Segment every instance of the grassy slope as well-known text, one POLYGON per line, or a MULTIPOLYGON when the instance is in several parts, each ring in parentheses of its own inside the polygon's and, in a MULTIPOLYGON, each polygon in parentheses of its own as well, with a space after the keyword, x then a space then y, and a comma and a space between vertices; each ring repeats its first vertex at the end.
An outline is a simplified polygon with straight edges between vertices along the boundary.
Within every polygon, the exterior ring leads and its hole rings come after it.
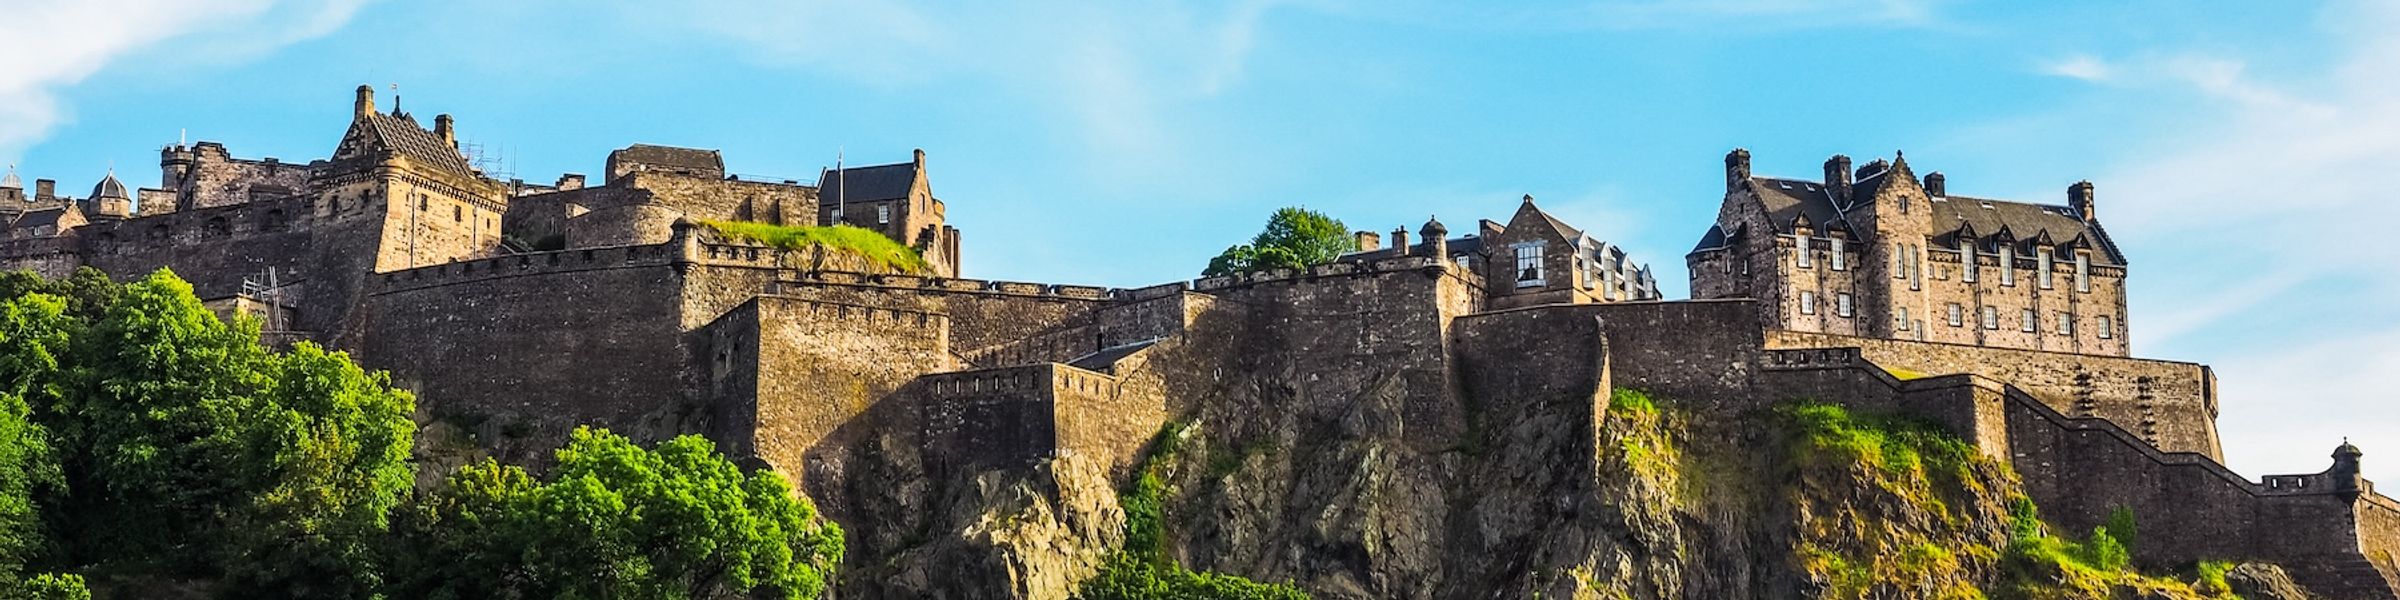
POLYGON ((848 225, 822 226, 790 226, 738 221, 702 221, 708 226, 729 237, 753 241, 784 249, 801 249, 815 244, 861 256, 879 265, 906 273, 925 273, 931 269, 915 249, 895 241, 876 231, 848 225))

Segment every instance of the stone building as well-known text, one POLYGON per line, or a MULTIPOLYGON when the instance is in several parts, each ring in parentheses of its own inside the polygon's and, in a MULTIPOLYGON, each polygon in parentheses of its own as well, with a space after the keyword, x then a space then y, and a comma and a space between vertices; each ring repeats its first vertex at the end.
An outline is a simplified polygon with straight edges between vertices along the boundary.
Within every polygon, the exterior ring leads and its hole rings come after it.
POLYGON ((1647 264, 1636 264, 1621 247, 1593 237, 1538 208, 1531 195, 1526 195, 1507 224, 1481 219, 1475 231, 1453 239, 1439 219, 1430 219, 1417 231, 1419 243, 1411 244, 1405 226, 1391 231, 1391 248, 1384 248, 1382 235, 1368 230, 1352 233, 1358 251, 1341 258, 1345 263, 1410 255, 1446 259, 1473 274, 1497 307, 1654 300, 1660 299, 1654 276, 1647 264))
POLYGON ((821 172, 819 179, 820 223, 829 225, 839 223, 871 229, 916 248, 937 273, 953 277, 958 275, 959 230, 946 224, 946 205, 933 195, 926 169, 924 150, 918 149, 911 162, 850 168, 839 167, 821 172))
POLYGON ((1942 172, 1918 177, 1902 155, 1853 168, 1849 157, 1837 155, 1826 161, 1821 180, 1753 176, 1749 152, 1737 148, 1725 157, 1725 195, 1717 218, 1688 257, 1693 298, 1753 298, 1761 300, 1760 326, 1770 329, 2116 356, 2131 355, 2124 283, 2127 261, 2100 223, 2090 181, 2069 186, 2063 206, 1950 195, 1942 172))

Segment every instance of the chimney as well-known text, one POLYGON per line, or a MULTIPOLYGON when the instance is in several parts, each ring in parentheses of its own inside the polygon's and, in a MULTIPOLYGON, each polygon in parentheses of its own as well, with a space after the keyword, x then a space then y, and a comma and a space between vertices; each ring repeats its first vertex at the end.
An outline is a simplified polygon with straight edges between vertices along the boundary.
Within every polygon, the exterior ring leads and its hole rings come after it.
POLYGON ((354 117, 363 117, 375 111, 373 86, 361 84, 356 90, 356 97, 354 105, 354 117))
POLYGON ((35 199, 47 201, 56 198, 55 189, 56 182, 51 179, 37 179, 35 183, 35 199))
POLYGON ((1448 254, 1446 245, 1447 231, 1446 227, 1433 217, 1429 215, 1429 220, 1421 228, 1419 232, 1423 245, 1421 255, 1439 259, 1445 258, 1448 254))
POLYGON ((435 119, 435 133, 447 144, 455 148, 458 144, 455 133, 453 117, 445 113, 437 115, 435 119))
POLYGON ((913 151, 913 161, 916 168, 920 171, 924 169, 926 157, 923 150, 920 148, 913 151))
POLYGON ((2094 193, 2094 185, 2087 180, 2083 180, 2071 186, 2068 191, 2069 207, 2080 215, 2082 219, 2088 222, 2096 222, 2096 213, 2094 193))
POLYGON ((1944 175, 1937 171, 1924 176, 1922 187, 1929 196, 1940 197, 1946 197, 1946 179, 1944 175))
POLYGON ((1411 246, 1408 239, 1409 233, 1405 227, 1396 227, 1391 234, 1392 244, 1392 254, 1396 257, 1409 255, 1411 246))
POLYGON ((1746 149, 1736 148, 1726 155, 1725 160, 1726 191, 1729 193, 1739 189, 1741 185, 1751 177, 1751 155, 1746 149))
POLYGON ((1852 163, 1850 158, 1845 155, 1836 154, 1824 162, 1824 184, 1827 189, 1828 196, 1839 202, 1847 202, 1850 195, 1852 179, 1852 163))
POLYGON ((1372 231, 1361 230, 1353 233, 1354 244, 1358 252, 1372 252, 1380 249, 1380 234, 1372 231))
POLYGON ((571 173, 561 175, 556 182, 555 187, 561 191, 584 189, 586 182, 585 176, 581 174, 571 173))

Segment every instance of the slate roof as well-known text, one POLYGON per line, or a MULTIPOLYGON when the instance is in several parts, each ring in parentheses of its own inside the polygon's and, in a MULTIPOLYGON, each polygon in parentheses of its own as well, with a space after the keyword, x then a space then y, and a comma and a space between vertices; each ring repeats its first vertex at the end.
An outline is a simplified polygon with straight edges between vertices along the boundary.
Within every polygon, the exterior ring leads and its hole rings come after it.
POLYGON ((1103 371, 1112 367, 1117 361, 1143 349, 1154 345, 1159 341, 1154 339, 1107 348, 1072 360, 1066 364, 1079 368, 1095 371, 1103 371))
MULTIPOLYGON (((2031 240, 2046 232, 2053 240, 2062 243, 2083 237, 2093 244, 2099 264, 2124 265, 2126 259, 2099 224, 2086 222, 2070 208, 2062 206, 1967 197, 1953 195, 1933 199, 1931 229, 1937 237, 1955 232, 1962 225, 1970 226, 1978 237, 1990 237, 2005 229, 2017 240, 2031 240)), ((1805 216, 1819 232, 1837 224, 1848 227, 1847 218, 1836 207, 1821 182, 1756 176, 1752 180, 1777 232, 1789 232, 1795 216, 1805 216)), ((1854 197, 1865 197, 1894 179, 1881 174, 1854 183, 1854 197)), ((1713 226, 1695 251, 1724 245, 1725 232, 1713 226)), ((1872 232, 1852 230, 1854 236, 1867 236, 1872 232)))
POLYGON ((130 199, 131 196, 126 187, 115 177, 112 170, 99 182, 95 186, 88 198, 92 199, 111 198, 130 199))
POLYGON ((438 135, 421 127, 413 118, 405 114, 397 115, 370 112, 362 117, 369 142, 381 151, 406 157, 415 162, 462 176, 473 177, 475 173, 458 150, 438 135))
POLYGON ((635 144, 614 152, 611 156, 621 162, 626 162, 669 167, 722 174, 725 170, 720 151, 644 144, 635 144))
POLYGON ((916 166, 913 161, 893 164, 822 170, 819 181, 819 196, 821 204, 829 205, 844 201, 868 202, 906 198, 916 178, 916 166))
POLYGON ((20 229, 28 229, 47 226, 55 226, 64 215, 68 208, 64 206, 32 210, 23 213, 10 227, 20 229))
POLYGON ((2108 237, 2099 224, 2086 222, 2070 207, 1957 196, 1953 195, 1932 201, 1933 230, 1938 233, 1954 233, 1962 225, 1970 227, 1979 238, 1990 238, 2006 230, 2015 240, 2031 240, 2046 234, 2053 240, 2061 243, 2083 238, 2093 246, 2100 264, 2125 265, 2125 257, 2108 237))

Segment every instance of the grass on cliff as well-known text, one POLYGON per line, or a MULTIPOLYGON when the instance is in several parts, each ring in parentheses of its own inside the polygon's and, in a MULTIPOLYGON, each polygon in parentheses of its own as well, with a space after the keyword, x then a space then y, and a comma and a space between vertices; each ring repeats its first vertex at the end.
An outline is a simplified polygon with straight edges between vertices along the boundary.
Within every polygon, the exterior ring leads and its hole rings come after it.
POLYGON ((712 221, 701 221, 725 236, 757 242, 778 248, 795 250, 816 244, 857 255, 878 265, 907 273, 923 273, 931 271, 929 265, 916 250, 873 230, 847 225, 821 226, 791 226, 742 221, 712 221))
POLYGON ((1120 503, 1127 516, 1124 546, 1107 558, 1100 572, 1084 582, 1074 597, 1079 600, 1307 600, 1309 595, 1293 585, 1260 583, 1237 576, 1194 571, 1175 563, 1166 551, 1165 502, 1169 493, 1167 470, 1181 451, 1189 423, 1170 421, 1154 436, 1150 451, 1137 465, 1134 478, 1120 494, 1120 503))

